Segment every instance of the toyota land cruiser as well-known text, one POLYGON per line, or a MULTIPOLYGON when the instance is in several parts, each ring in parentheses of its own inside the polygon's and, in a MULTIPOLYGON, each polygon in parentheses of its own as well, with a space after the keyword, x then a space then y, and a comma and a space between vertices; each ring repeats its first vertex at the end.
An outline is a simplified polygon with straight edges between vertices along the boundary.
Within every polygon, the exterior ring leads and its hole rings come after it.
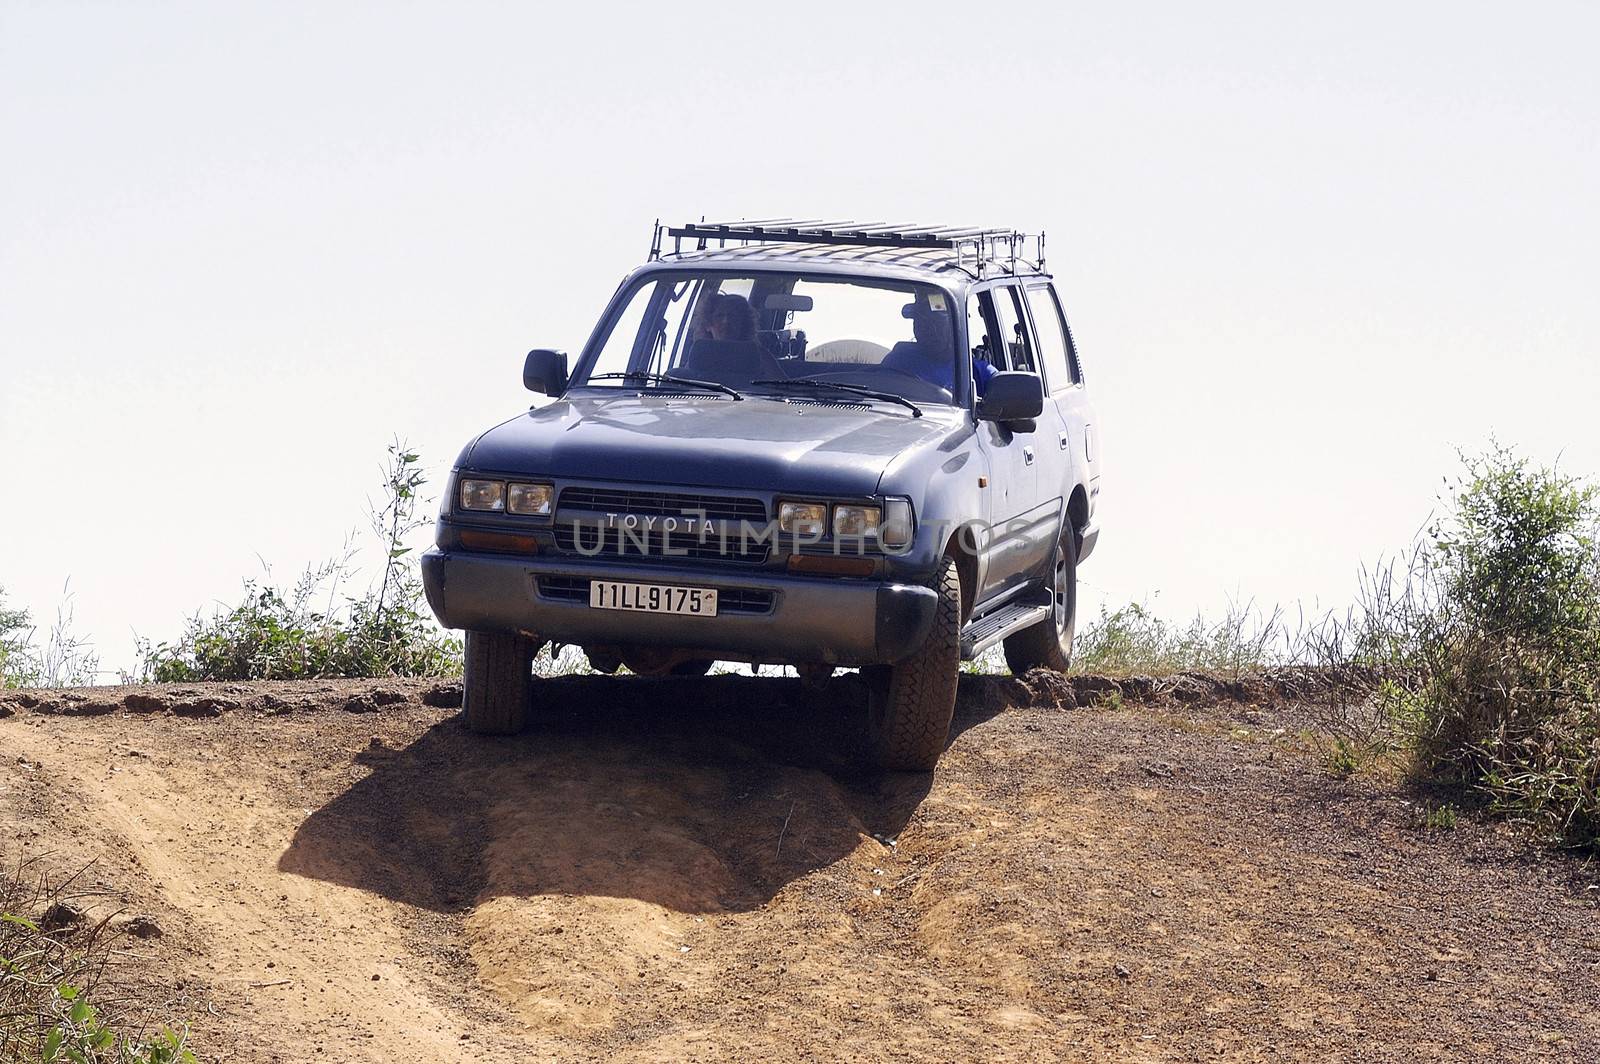
POLYGON ((858 667, 870 683, 868 737, 875 762, 888 770, 931 770, 947 742, 960 664, 1000 645, 1011 670, 1066 669, 1072 656, 1078 567, 1095 549, 1099 458, 1092 410, 1068 322, 1043 262, 1043 238, 1003 231, 781 220, 656 227, 648 261, 625 278, 572 366, 562 351, 535 349, 525 358, 524 385, 553 399, 480 434, 457 459, 423 572, 428 599, 442 625, 465 630, 464 722, 478 733, 513 733, 525 726, 532 698, 532 658, 545 642, 581 645, 594 668, 650 674, 701 674, 717 659, 794 666, 808 683, 821 683, 839 667, 858 667))

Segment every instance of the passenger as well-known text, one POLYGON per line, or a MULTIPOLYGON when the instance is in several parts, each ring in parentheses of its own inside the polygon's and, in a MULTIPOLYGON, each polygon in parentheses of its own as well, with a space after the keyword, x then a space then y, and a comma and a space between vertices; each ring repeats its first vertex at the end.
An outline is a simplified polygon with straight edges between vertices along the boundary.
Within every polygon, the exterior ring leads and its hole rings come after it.
POLYGON ((983 398, 990 380, 999 372, 987 359, 987 347, 979 345, 973 349, 972 360, 973 374, 976 394, 979 399, 983 398))
POLYGON ((990 380, 999 372, 989 359, 991 350, 984 320, 977 302, 971 300, 968 307, 967 325, 971 347, 971 357, 975 392, 978 399, 983 399, 990 380))
POLYGON ((742 296, 735 294, 719 295, 711 309, 707 325, 709 337, 719 341, 755 341, 758 322, 756 309, 742 296))

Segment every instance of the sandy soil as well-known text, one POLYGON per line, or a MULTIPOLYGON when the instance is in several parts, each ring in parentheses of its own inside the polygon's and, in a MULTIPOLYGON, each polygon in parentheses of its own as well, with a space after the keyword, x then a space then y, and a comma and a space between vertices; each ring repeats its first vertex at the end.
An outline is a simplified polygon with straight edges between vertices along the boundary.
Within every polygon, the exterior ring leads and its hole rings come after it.
POLYGON ((450 707, 459 689, 420 682, 213 685, 34 693, 0 699, 0 857, 40 856, 63 871, 94 862, 83 882, 112 892, 100 905, 154 918, 163 934, 126 943, 146 974, 130 978, 144 996, 192 1019, 204 1059, 229 1061, 822 1060, 1600 1059, 1600 867, 1533 847, 1506 828, 1464 818, 1454 831, 1425 831, 1410 786, 1380 771, 1337 780, 1324 770, 1304 709, 1279 697, 1130 687, 1118 707, 1074 708, 1102 684, 1035 677, 1029 681, 966 677, 952 745, 933 778, 873 776, 860 762, 861 689, 849 678, 816 695, 789 681, 735 677, 661 681, 585 677, 543 683, 541 723, 516 740, 468 736, 450 707))

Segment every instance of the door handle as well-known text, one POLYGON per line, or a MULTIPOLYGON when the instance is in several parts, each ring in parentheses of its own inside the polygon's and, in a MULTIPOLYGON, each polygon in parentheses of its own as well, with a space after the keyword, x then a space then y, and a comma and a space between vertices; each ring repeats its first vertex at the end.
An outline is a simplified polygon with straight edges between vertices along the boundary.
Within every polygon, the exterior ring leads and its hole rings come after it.
POLYGON ((1067 432, 1061 432, 1058 436, 1060 448, 1063 449, 1068 449, 1069 445, 1069 438, 1067 432))
POLYGON ((1025 464, 1031 465, 1034 463, 1035 457, 1033 447, 1029 446, 1023 448, 1025 464))

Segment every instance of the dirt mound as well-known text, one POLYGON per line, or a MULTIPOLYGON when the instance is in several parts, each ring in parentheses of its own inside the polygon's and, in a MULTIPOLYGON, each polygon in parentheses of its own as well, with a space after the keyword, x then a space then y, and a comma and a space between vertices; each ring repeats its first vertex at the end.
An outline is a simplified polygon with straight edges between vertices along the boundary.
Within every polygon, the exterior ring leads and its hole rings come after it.
POLYGON ((461 704, 460 683, 399 679, 378 682, 338 680, 287 683, 266 681, 227 683, 110 686, 76 689, 0 691, 0 717, 23 711, 72 716, 96 716, 118 712, 196 717, 217 716, 228 711, 245 711, 270 715, 300 711, 322 710, 333 705, 351 712, 370 712, 416 699, 429 706, 456 708, 461 704))
POLYGON ((866 769, 861 731, 864 691, 848 676, 818 695, 786 680, 572 678, 541 683, 536 726, 512 740, 475 738, 458 725, 459 685, 413 681, 198 685, 11 694, 0 702, 0 855, 41 854, 65 870, 93 860, 87 882, 111 892, 153 932, 127 947, 152 962, 138 992, 192 1020, 211 1058, 231 1061, 819 1058, 1058 1059, 1533 1057, 1592 1060, 1600 1048, 1596 873, 1573 859, 1537 853, 1504 829, 1466 820, 1451 834, 1422 830, 1417 795, 1386 776, 1328 777, 1295 709, 1319 678, 1285 673, 1237 685, 1202 676, 1116 682, 1038 672, 1021 678, 964 677, 952 745, 933 778, 881 776, 866 769))

